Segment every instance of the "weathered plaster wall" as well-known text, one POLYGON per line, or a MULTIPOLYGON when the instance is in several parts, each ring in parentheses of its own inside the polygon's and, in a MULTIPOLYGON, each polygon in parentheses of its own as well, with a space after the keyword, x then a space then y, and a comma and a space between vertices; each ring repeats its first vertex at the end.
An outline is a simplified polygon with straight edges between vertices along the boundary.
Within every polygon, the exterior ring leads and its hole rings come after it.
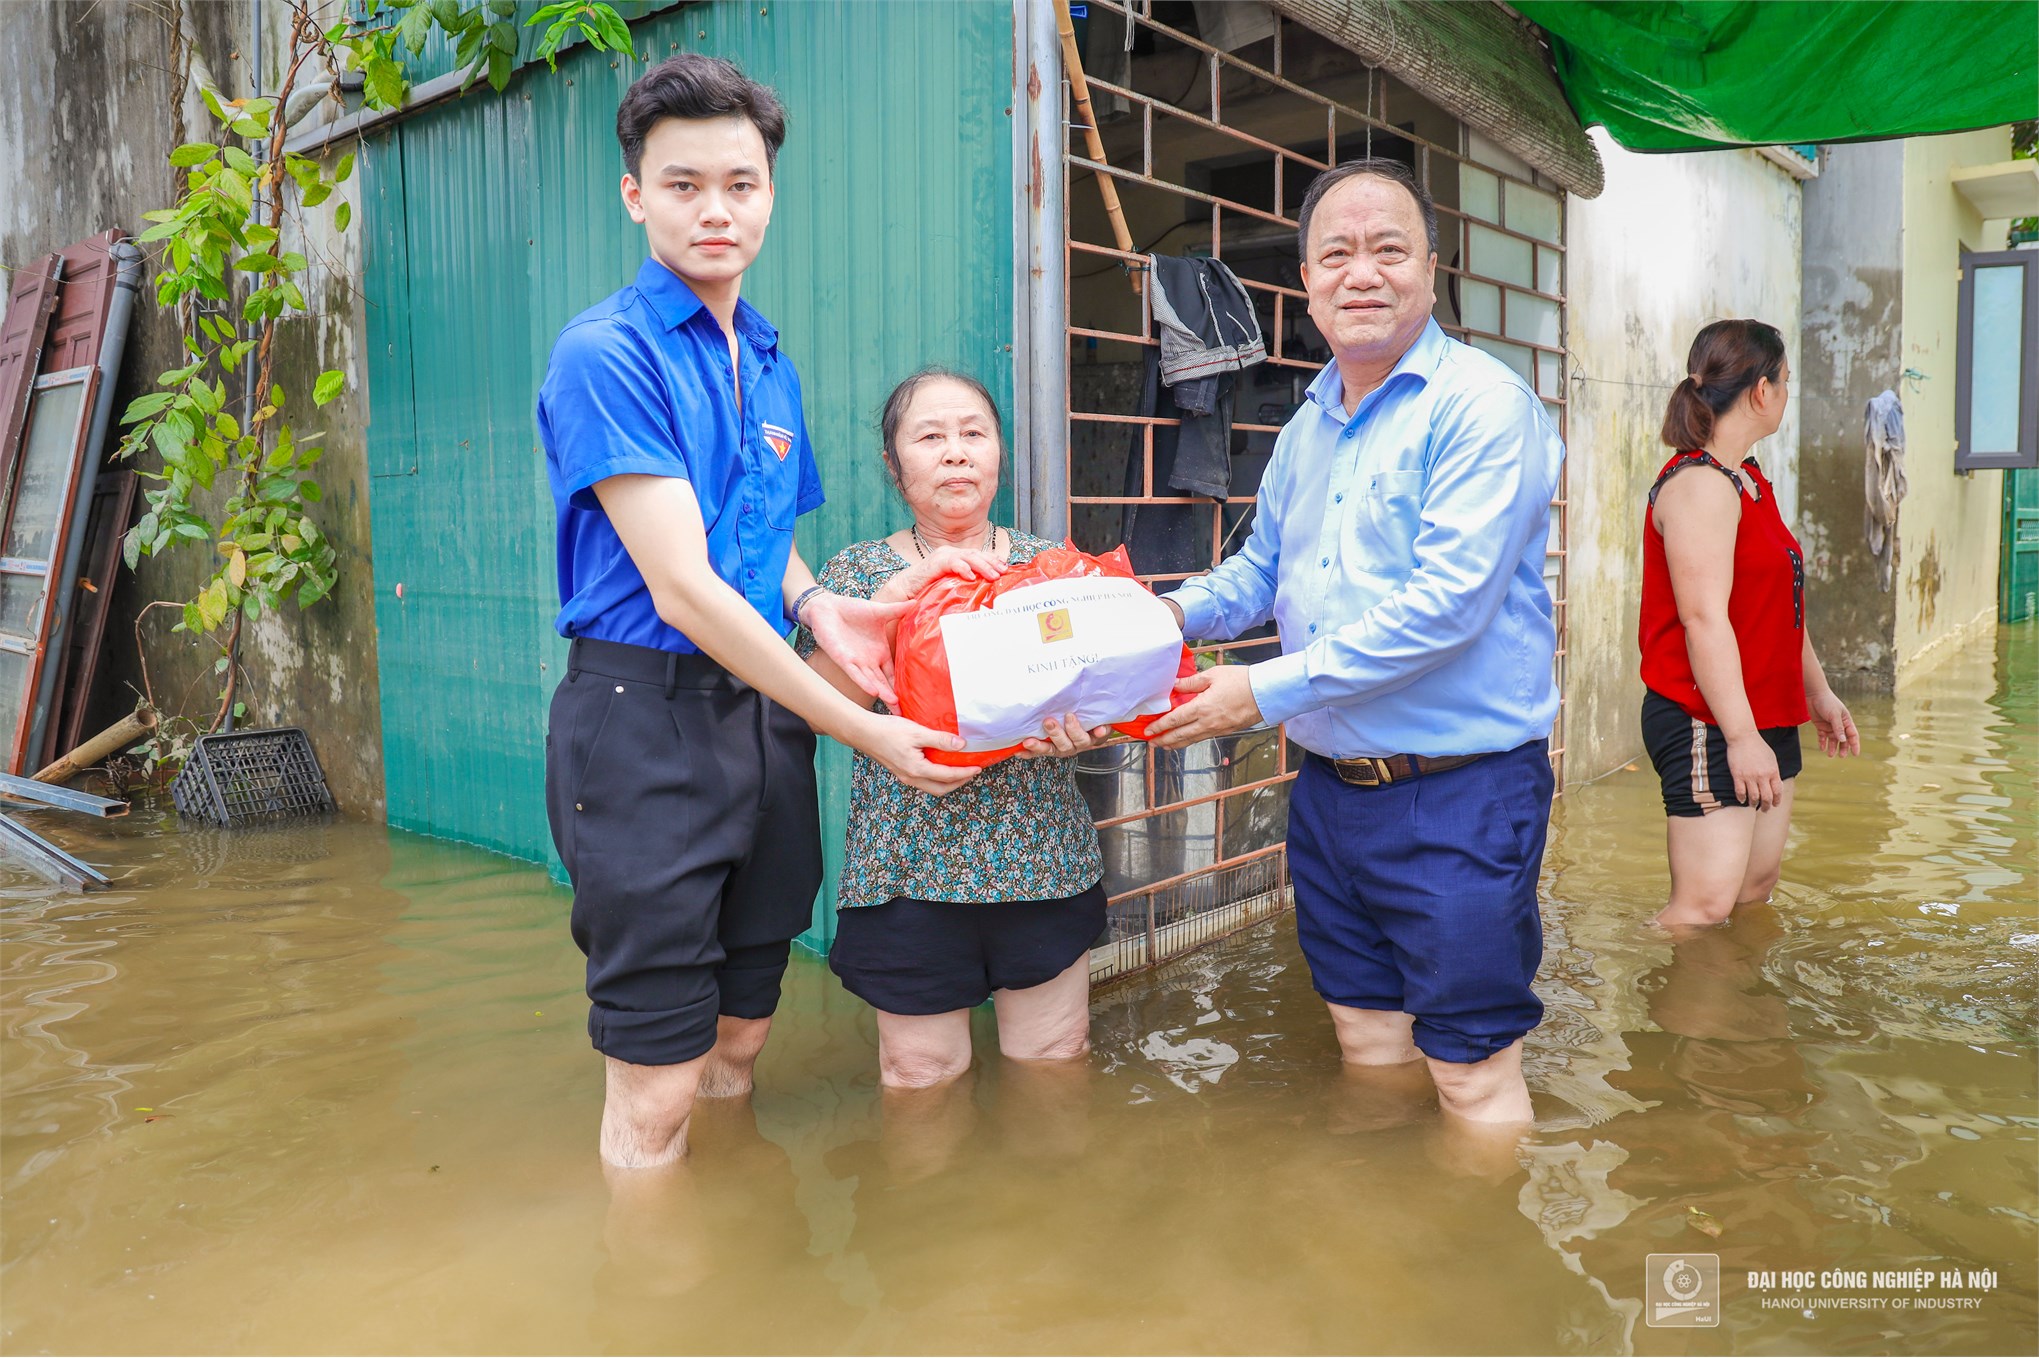
MULTIPOLYGON (((1903 142, 1888 141, 1827 147, 1821 176, 1805 185, 1803 344, 1797 386, 1802 428, 1799 534, 1807 559, 1807 624, 1830 680, 1843 689, 1889 690, 1894 674, 1893 640, 1898 593, 1880 582, 1880 564, 1869 550, 1864 521, 1864 409, 1885 388, 1897 389, 1904 364, 1901 352, 1903 142)), ((1913 509, 1909 501, 1900 508, 1900 524, 1913 509)), ((1909 415, 1911 396, 1901 391, 1909 415)))
MULTIPOLYGON (((1646 155, 1627 153, 1596 129, 1593 134, 1607 170, 1607 189, 1598 199, 1571 199, 1568 209, 1569 344, 1572 360, 1568 430, 1570 520, 1567 780, 1587 780, 1640 755, 1636 637, 1642 562, 1642 521, 1649 484, 1668 453, 1658 434, 1669 393, 1684 373, 1686 353, 1697 330, 1715 318, 1753 316, 1780 327, 1796 370, 1800 347, 1801 185, 1776 166, 1752 152, 1646 155)), ((1755 449, 1789 519, 1797 513, 1800 426, 1794 409, 1775 437, 1755 449)))
POLYGON ((1924 375, 1906 383, 1904 394, 1910 489, 1900 516, 1901 559, 1896 594, 1894 647, 1899 684, 1955 649, 1949 644, 1965 633, 1994 627, 2003 472, 1991 470, 1962 475, 1953 470, 1959 252, 2005 249, 2007 222, 1984 223, 1950 184, 1950 170, 2010 159, 2009 129, 2000 128, 1947 136, 1909 139, 1903 143, 1903 273, 1902 348, 1904 365, 1924 375))
MULTIPOLYGON (((249 4, 106 0, 91 4, 13 0, 0 8, 0 265, 9 269, 112 225, 139 235, 143 212, 170 204, 178 187, 165 157, 180 142, 214 136, 197 91, 206 84, 232 97, 254 93, 250 67, 260 46, 265 91, 281 78, 283 5, 261 6, 269 32, 259 45, 251 39, 249 4)), ((324 232, 296 246, 316 262, 304 289, 320 315, 289 327, 279 350, 278 380, 300 397, 292 408, 299 431, 324 430, 326 451, 319 476, 327 495, 315 518, 339 550, 340 584, 330 599, 301 614, 294 606, 251 627, 244 640, 250 723, 307 726, 338 801, 349 812, 377 817, 382 813, 381 739, 371 583, 369 527, 355 283, 361 273, 354 237, 324 232), (350 372, 350 393, 314 415, 308 398, 313 374, 334 365, 350 372)), ((109 629, 99 705, 108 719, 131 703, 141 680, 134 639, 135 616, 149 600, 188 598, 207 568, 197 549, 149 561, 121 580, 109 629)), ((159 705, 206 721, 212 706, 214 649, 169 632, 170 610, 155 610, 145 623, 150 679, 159 705)), ((144 389, 154 374, 181 364, 178 317, 158 312, 146 287, 130 335, 116 409, 144 389)), ((326 222, 338 196, 317 214, 326 222)))

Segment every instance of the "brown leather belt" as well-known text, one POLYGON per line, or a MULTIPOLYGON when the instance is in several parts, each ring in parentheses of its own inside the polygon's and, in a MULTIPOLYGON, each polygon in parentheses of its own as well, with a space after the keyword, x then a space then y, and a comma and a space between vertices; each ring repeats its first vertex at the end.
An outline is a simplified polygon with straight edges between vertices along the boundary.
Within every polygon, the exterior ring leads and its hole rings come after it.
POLYGON ((1432 757, 1398 755, 1382 758, 1366 757, 1325 761, 1342 781, 1350 785, 1362 787, 1378 787, 1460 767, 1485 757, 1485 753, 1458 756, 1432 757))

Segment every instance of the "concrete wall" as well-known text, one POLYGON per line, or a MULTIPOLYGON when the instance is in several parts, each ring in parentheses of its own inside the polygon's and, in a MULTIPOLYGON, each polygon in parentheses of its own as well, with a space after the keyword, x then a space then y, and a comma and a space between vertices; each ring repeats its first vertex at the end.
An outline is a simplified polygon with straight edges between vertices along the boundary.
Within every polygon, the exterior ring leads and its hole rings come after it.
POLYGON ((1806 189, 1805 359, 1800 386, 1805 422, 1803 543, 1808 555, 1808 620, 1827 671, 1837 686, 1888 690, 1949 652, 1959 637, 1994 625, 2002 472, 1955 473, 1953 467, 1959 251, 2002 249, 2006 223, 1984 223, 1950 185, 1951 169, 2009 159, 2009 130, 1998 130, 1828 148, 1824 173, 1806 189), (1864 532, 1863 409, 1869 399, 1886 388, 1897 391, 1905 409, 1907 493, 1899 509, 1896 567, 1885 589, 1864 532))
POLYGON ((1904 365, 1924 376, 1907 380, 1904 390, 1909 491, 1900 513, 1900 560, 1893 645, 1898 685, 1951 652, 1961 635, 1993 628, 1996 607, 2003 472, 1994 470, 1961 475, 1953 470, 1959 252, 2005 249, 2007 222, 1984 223, 1950 184, 1950 170, 2011 159, 2008 127, 1946 136, 1908 139, 1903 145, 1903 218, 1902 349, 1904 365))
MULTIPOLYGON (((255 92, 254 58, 262 53, 261 89, 272 89, 281 76, 283 5, 261 7, 271 31, 257 44, 246 4, 12 1, 0 11, 0 265, 9 269, 113 225, 139 235, 143 212, 171 204, 178 187, 166 155, 182 141, 214 138, 197 91, 207 85, 233 98, 255 92)), ((367 408, 358 365, 356 230, 294 244, 319 264, 303 288, 320 314, 284 329, 276 378, 293 394, 297 429, 325 432, 320 478, 327 495, 315 518, 338 548, 340 582, 331 598, 302 613, 294 606, 249 628, 244 640, 250 724, 307 726, 336 797, 347 812, 381 817, 382 763, 363 424, 367 408), (313 374, 334 365, 350 372, 350 394, 314 415, 308 398, 313 374)), ((189 598, 210 568, 200 546, 144 562, 139 572, 121 577, 107 636, 99 707, 108 717, 130 705, 141 682, 134 637, 135 616, 149 600, 189 598)), ((150 678, 159 707, 207 722, 214 704, 213 647, 169 632, 172 611, 159 608, 145 622, 150 678)), ((153 375, 181 364, 179 317, 157 311, 147 287, 132 328, 116 409, 145 389, 153 375)), ((327 223, 338 196, 313 215, 327 223)))
POLYGON ((1864 408, 1879 391, 1897 387, 1901 374, 1903 142, 1887 141, 1828 147, 1820 176, 1805 186, 1804 342, 1796 392, 1802 420, 1800 536, 1806 557, 1808 626, 1831 682, 1845 689, 1889 690, 1894 674, 1893 640, 1898 593, 1881 585, 1880 563, 1870 554, 1864 524, 1864 408))
MULTIPOLYGON (((1641 754, 1637 714, 1641 699, 1636 636, 1641 583, 1642 523, 1648 488, 1668 452, 1657 436, 1668 396, 1685 371, 1685 356, 1696 331, 1714 319, 1755 316, 1783 331, 1795 372, 1800 358, 1801 191, 1799 182, 1752 151, 1643 155, 1625 152, 1596 128, 1592 134, 1606 165, 1607 189, 1598 199, 1570 199, 1568 210, 1569 347, 1572 359, 1568 424, 1570 528, 1566 778, 1573 783, 1592 778, 1641 754)), ((1787 521, 1796 516, 1799 491, 1799 420, 1793 408, 1777 434, 1754 451, 1776 484, 1787 521)))

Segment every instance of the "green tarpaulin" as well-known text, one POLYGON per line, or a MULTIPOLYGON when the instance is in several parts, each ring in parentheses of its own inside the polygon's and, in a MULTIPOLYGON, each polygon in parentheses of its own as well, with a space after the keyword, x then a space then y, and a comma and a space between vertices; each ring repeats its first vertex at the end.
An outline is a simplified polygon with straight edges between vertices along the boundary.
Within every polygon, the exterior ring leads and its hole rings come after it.
POLYGON ((1766 2, 1622 3, 1605 0, 1514 0, 1513 8, 1549 32, 1559 79, 1582 122, 1603 125, 1618 143, 1633 150, 1689 150, 1725 146, 1831 142, 1939 133, 1998 125, 2039 116, 2039 0, 1830 0, 1826 3, 1766 2))

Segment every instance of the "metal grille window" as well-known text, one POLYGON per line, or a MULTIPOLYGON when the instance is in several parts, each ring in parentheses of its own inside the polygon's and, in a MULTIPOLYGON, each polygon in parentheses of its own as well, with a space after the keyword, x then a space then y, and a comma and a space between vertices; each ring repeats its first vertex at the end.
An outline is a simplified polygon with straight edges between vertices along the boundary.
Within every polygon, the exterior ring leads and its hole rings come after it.
MULTIPOLYGON (((1331 354, 1309 318, 1298 265, 1295 216, 1311 178, 1334 163, 1370 154, 1408 162, 1435 196, 1440 222, 1437 319, 1446 332, 1495 354, 1531 383, 1564 428, 1564 196, 1551 182, 1345 49, 1260 7, 1093 1, 1075 24, 1104 159, 1093 158, 1073 110, 1062 120, 1060 222, 1037 224, 1036 263, 1061 255, 1060 337, 1035 332, 1039 363, 1065 362, 1058 413, 1043 400, 1031 415, 1038 456, 1054 456, 1059 413, 1067 416, 1066 466, 1033 478, 1035 527, 1066 530, 1087 551, 1126 543, 1143 578, 1161 590, 1230 556, 1250 532, 1255 491, 1277 434, 1331 354), (1187 493, 1168 484, 1183 423, 1155 382, 1158 349, 1148 255, 1204 255, 1224 260, 1254 300, 1270 356, 1236 375, 1230 403, 1230 492, 1221 498, 1187 493), (1116 189, 1124 231, 1109 219, 1095 176, 1116 189)), ((1099 980, 1161 961, 1286 906, 1285 807, 1300 751, 1269 729, 1173 751, 1128 744, 1085 755, 1078 768, 1104 843, 1111 927, 1092 964, 1099 980)), ((1559 691, 1563 694, 1566 519, 1561 481, 1545 570, 1557 611, 1559 691)), ((1205 649, 1247 663, 1276 653, 1272 627, 1205 649)), ((1562 711, 1552 753, 1562 782, 1562 711)))

